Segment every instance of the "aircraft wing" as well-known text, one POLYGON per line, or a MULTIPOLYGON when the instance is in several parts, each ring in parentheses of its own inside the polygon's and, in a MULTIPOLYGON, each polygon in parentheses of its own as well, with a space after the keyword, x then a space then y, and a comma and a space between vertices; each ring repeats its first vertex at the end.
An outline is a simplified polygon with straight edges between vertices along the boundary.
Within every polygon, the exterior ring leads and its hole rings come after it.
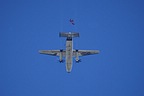
POLYGON ((98 50, 74 50, 73 52, 73 56, 77 56, 75 55, 78 54, 78 56, 83 56, 96 54, 100 53, 100 51, 98 50))
POLYGON ((64 57, 66 52, 65 51, 65 50, 60 51, 62 50, 40 50, 39 53, 42 54, 55 56, 60 56, 60 54, 61 52, 64 57))

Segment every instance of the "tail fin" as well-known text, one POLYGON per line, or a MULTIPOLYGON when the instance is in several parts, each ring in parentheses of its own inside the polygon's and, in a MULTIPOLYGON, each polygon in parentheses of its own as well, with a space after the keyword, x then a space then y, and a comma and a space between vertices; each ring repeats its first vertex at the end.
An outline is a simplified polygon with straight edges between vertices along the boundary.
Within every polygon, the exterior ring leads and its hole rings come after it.
POLYGON ((59 35, 59 37, 67 37, 68 38, 79 37, 79 33, 75 32, 66 32, 68 33, 64 32, 60 32, 59 35))

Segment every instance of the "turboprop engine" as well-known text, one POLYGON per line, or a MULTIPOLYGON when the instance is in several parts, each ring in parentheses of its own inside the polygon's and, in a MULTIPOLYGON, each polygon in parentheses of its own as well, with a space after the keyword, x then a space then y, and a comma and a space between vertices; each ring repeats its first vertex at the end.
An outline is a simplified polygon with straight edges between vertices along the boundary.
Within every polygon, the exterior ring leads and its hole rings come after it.
POLYGON ((75 59, 76 63, 82 62, 81 61, 81 59, 79 59, 79 54, 77 49, 76 51, 76 55, 75 59))
POLYGON ((63 50, 61 48, 59 58, 59 62, 62 63, 64 62, 63 57, 63 50))

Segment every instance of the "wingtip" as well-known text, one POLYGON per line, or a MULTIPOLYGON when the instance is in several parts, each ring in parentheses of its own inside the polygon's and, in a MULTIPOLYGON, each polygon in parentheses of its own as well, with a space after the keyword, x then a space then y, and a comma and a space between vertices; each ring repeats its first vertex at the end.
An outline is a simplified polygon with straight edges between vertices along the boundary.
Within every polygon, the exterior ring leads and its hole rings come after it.
POLYGON ((41 50, 39 50, 38 53, 41 53, 41 50))
POLYGON ((100 52, 100 50, 98 50, 98 55, 100 52))
POLYGON ((95 54, 99 54, 100 52, 100 50, 95 50, 95 54))

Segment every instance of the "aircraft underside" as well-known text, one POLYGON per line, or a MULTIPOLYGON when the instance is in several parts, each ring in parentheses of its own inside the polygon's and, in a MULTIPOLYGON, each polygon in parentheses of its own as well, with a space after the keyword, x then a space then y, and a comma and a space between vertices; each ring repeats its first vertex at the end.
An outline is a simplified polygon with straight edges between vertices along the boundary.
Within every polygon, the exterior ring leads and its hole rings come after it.
POLYGON ((88 55, 97 54, 101 51, 97 50, 74 50, 73 47, 73 43, 72 38, 77 37, 79 37, 79 33, 70 32, 66 33, 62 32, 58 35, 61 37, 66 37, 66 50, 40 50, 39 53, 42 54, 55 56, 59 56, 59 62, 62 63, 63 63, 64 60, 63 59, 64 56, 66 60, 66 70, 69 74, 70 73, 72 69, 72 65, 73 57, 75 57, 75 60, 78 64, 81 60, 79 58, 80 56, 84 56, 88 55))

